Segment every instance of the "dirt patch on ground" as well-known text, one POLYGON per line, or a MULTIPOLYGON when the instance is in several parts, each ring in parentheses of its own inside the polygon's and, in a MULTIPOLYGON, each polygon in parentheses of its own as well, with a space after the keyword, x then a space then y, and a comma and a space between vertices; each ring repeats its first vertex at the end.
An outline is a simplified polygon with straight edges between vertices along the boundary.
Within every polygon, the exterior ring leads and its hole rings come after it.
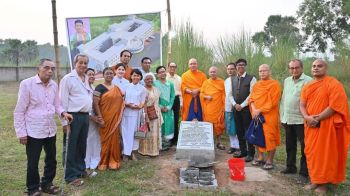
MULTIPOLYGON (((232 156, 223 151, 216 151, 216 163, 214 166, 215 175, 218 182, 218 189, 225 190, 239 195, 243 194, 274 195, 292 195, 297 194, 298 186, 292 179, 294 177, 287 177, 280 174, 279 171, 283 168, 277 166, 274 170, 267 172, 258 168, 252 168, 250 163, 246 164, 246 173, 248 170, 252 172, 256 171, 256 175, 267 175, 265 176, 256 176, 256 181, 254 181, 254 174, 250 173, 249 176, 249 181, 243 181, 243 182, 231 180, 227 162, 232 156)), ((179 168, 188 166, 187 161, 180 161, 175 159, 176 148, 172 148, 168 151, 162 152, 160 156, 152 160, 151 162, 156 167, 155 172, 154 180, 153 184, 157 184, 161 187, 166 187, 167 191, 171 192, 184 190, 179 185, 179 168)))

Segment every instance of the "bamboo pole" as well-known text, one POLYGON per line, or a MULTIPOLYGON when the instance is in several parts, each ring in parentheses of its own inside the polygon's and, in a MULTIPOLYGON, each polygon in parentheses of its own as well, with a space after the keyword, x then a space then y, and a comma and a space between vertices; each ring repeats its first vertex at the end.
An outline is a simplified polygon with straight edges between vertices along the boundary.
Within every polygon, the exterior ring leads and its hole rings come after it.
POLYGON ((54 43, 55 60, 56 68, 57 82, 59 85, 61 77, 60 70, 59 52, 58 39, 57 21, 56 4, 56 0, 52 0, 52 15, 53 25, 54 43))
POLYGON ((172 60, 172 56, 171 41, 172 43, 170 35, 172 33, 170 33, 172 29, 171 20, 171 13, 170 4, 170 0, 167 0, 167 11, 168 27, 168 45, 167 60, 167 64, 171 62, 172 60))

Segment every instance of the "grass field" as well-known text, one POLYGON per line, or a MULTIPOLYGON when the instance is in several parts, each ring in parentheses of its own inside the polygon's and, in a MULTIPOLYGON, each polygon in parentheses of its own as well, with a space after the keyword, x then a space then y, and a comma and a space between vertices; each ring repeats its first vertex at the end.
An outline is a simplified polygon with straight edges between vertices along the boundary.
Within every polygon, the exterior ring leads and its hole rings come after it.
MULTIPOLYGON (((159 181, 159 175, 156 174, 160 167, 157 160, 147 159, 140 161, 124 163, 121 170, 100 172, 96 178, 88 179, 86 185, 80 188, 73 188, 69 186, 65 186, 65 190, 68 195, 230 195, 238 193, 231 192, 225 187, 221 187, 215 190, 182 190, 174 191, 174 189, 168 189, 167 186, 171 187, 178 186, 178 184, 165 184, 159 181)), ((15 132, 13 128, 13 112, 17 97, 18 87, 18 83, 2 83, 0 86, 0 166, 1 170, 0 175, 0 195, 23 195, 25 188, 26 162, 25 147, 19 144, 15 136, 15 132)), ((62 132, 60 128, 58 129, 57 152, 57 158, 58 164, 57 169, 57 173, 54 184, 61 186, 62 182, 63 170, 61 161, 62 159, 62 132)), ((350 162, 348 158, 347 175, 346 182, 338 186, 331 189, 329 195, 349 195, 350 185, 350 162)), ((283 144, 278 150, 276 157, 276 161, 278 168, 282 168, 285 163, 285 148, 283 144)), ((301 195, 307 194, 303 191, 302 186, 297 186, 299 190, 293 190, 280 192, 280 195, 291 195, 293 191, 301 195)), ((43 160, 41 159, 39 168, 42 174, 43 168, 43 160)), ((278 175, 279 171, 275 170, 272 175, 278 175)), ((290 183, 294 183, 293 179, 288 179, 290 183)), ((291 188, 285 187, 286 191, 291 188)), ((248 196, 253 193, 247 193, 248 196)), ((172 154, 169 158, 173 158, 172 154)), ((166 173, 162 175, 170 175, 166 173)), ((227 142, 227 137, 224 141, 227 142)), ((284 137, 283 130, 282 137, 284 137)))

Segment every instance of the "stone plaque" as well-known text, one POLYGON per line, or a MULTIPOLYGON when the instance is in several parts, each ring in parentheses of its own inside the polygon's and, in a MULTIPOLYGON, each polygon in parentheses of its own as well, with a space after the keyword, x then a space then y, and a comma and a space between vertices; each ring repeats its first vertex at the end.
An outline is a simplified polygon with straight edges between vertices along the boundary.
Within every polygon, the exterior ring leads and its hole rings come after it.
POLYGON ((177 147, 176 154, 176 159, 184 159, 188 160, 197 164, 201 164, 210 163, 214 162, 215 156, 213 134, 213 128, 212 123, 205 122, 191 121, 182 121, 180 127, 177 147))

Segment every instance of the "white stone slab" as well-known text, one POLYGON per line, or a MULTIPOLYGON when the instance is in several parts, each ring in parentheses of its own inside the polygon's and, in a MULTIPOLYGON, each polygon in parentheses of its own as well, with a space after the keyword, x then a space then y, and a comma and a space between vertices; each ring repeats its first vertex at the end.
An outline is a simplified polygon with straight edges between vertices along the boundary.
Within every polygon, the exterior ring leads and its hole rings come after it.
POLYGON ((214 162, 215 156, 214 142, 213 135, 213 128, 212 123, 205 122, 191 121, 182 121, 180 127, 179 135, 176 153, 176 159, 189 160, 198 163, 209 163, 214 162))

